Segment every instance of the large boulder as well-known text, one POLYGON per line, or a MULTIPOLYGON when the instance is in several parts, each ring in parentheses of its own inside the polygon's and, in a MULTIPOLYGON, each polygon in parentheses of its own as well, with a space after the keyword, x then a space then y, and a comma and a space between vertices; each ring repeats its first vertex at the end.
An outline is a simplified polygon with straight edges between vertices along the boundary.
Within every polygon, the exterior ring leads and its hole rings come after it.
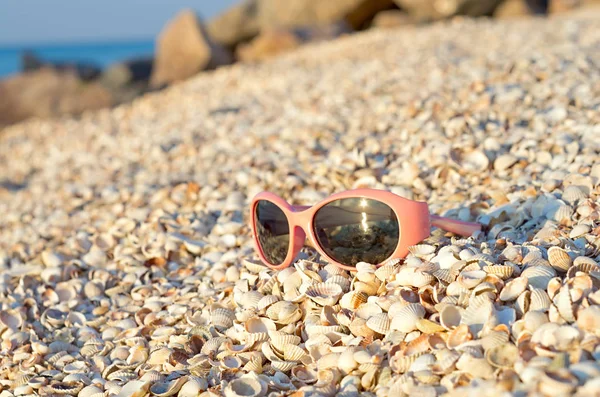
POLYGON ((333 39, 347 33, 353 32, 347 22, 339 22, 330 24, 301 27, 291 28, 270 28, 263 31, 254 39, 248 43, 239 45, 236 53, 238 60, 246 62, 261 61, 284 52, 289 51, 309 42, 315 42, 333 39))
POLYGON ((595 7, 600 6, 600 0, 550 0, 549 12, 553 14, 567 12, 579 9, 584 9, 588 7, 595 7))
POLYGON ((110 93, 97 82, 82 82, 74 71, 59 71, 52 68, 43 68, 38 70, 25 73, 0 81, 0 125, 9 124, 32 117, 53 117, 68 114, 72 115, 81 113, 87 110, 103 108, 111 106, 113 102, 110 93))
POLYGON ((395 7, 393 0, 268 0, 258 0, 258 23, 261 30, 269 29, 275 27, 295 27, 334 23, 341 20, 345 21, 354 29, 362 29, 379 11, 395 7))
POLYGON ((379 12, 374 18, 371 27, 376 28, 380 28, 384 29, 395 28, 414 24, 414 20, 409 14, 402 10, 396 9, 391 10, 386 10, 379 12))
POLYGON ((219 66, 228 64, 233 61, 231 53, 210 38, 197 15, 191 10, 183 10, 163 28, 157 40, 155 61, 151 79, 151 86, 158 87, 188 78, 203 70, 213 69, 219 66))
POLYGON ((502 0, 394 0, 398 6, 409 13, 415 20, 422 21, 430 21, 443 19, 458 15, 474 16, 472 17, 491 15, 502 0))
POLYGON ((242 42, 247 41, 255 37, 259 33, 258 14, 258 0, 247 0, 232 7, 210 20, 207 24, 207 30, 211 38, 217 43, 229 48, 233 48, 242 42))
POLYGON ((543 0, 505 0, 495 9, 493 16, 497 18, 510 18, 537 15, 542 15, 546 13, 548 6, 547 1, 543 0))

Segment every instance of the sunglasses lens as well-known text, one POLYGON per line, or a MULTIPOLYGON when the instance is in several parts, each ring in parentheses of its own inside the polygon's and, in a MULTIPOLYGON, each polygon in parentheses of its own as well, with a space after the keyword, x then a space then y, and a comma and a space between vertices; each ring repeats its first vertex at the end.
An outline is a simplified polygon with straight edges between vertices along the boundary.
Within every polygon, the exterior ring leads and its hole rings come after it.
POLYGON ((332 258, 341 264, 353 266, 362 261, 374 264, 381 263, 390 257, 397 247, 400 233, 398 221, 394 211, 387 205, 376 200, 360 198, 348 198, 333 201, 322 207, 316 212, 313 225, 315 234, 322 249, 332 258))
POLYGON ((285 259, 288 252, 290 237, 289 223, 285 214, 277 205, 265 200, 259 200, 255 208, 255 228, 260 246, 265 257, 272 265, 280 265, 285 259))

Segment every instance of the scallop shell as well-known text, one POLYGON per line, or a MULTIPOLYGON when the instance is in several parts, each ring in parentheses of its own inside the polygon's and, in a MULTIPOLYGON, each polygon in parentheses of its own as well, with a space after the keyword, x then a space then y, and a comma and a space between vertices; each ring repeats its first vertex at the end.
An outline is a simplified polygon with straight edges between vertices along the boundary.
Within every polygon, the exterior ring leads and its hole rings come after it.
POLYGON ((395 264, 391 263, 384 265, 380 267, 375 271, 375 275, 380 281, 384 282, 389 279, 397 272, 398 268, 395 264))
POLYGON ((290 371, 291 369, 297 365, 297 362, 293 361, 273 360, 275 361, 271 361, 271 367, 277 371, 286 372, 290 371))
POLYGON ((358 292, 362 292, 370 296, 376 295, 379 288, 379 280, 374 280, 370 282, 356 281, 355 281, 353 285, 355 291, 358 292))
POLYGON ((571 296, 566 286, 560 289, 560 291, 555 298, 556 306, 561 317, 566 321, 570 323, 575 321, 574 306, 572 301, 571 296))
POLYGON ((397 352, 390 360, 390 366, 394 372, 399 373, 403 373, 407 372, 414 361, 419 357, 425 353, 419 353, 411 355, 404 355, 397 352))
POLYGON ((410 303, 403 307, 399 311, 395 312, 390 324, 390 330, 398 330, 402 332, 410 332, 416 330, 416 325, 417 321, 425 316, 425 311, 424 307, 420 304, 414 303, 410 303))
POLYGON ((223 308, 217 308, 212 311, 211 316, 211 323, 217 328, 223 330, 231 327, 235 318, 235 314, 231 310, 223 308))
POLYGON ((246 331, 248 332, 247 339, 247 343, 252 343, 260 341, 264 341, 268 339, 268 332, 276 330, 276 326, 274 322, 270 319, 261 317, 256 317, 250 319, 246 321, 244 326, 246 331))
POLYGON ((147 394, 147 392, 150 386, 150 382, 146 381, 128 381, 123 387, 117 396, 118 397, 142 397, 147 394))
POLYGON ((376 303, 368 302, 359 307, 355 312, 355 316, 366 320, 378 314, 382 313, 382 308, 378 305, 376 303))
POLYGON ((468 289, 472 289, 481 283, 486 277, 487 273, 481 270, 474 270, 472 271, 464 271, 459 274, 457 281, 464 287, 468 289))
POLYGON ((456 275, 449 269, 444 269, 440 268, 431 273, 433 274, 432 275, 440 281, 444 282, 448 284, 452 283, 456 279, 456 275))
POLYGON ((279 301, 281 299, 280 298, 274 295, 265 295, 260 299, 256 305, 256 308, 260 311, 262 311, 266 309, 271 305, 279 301))
POLYGON ((243 258, 242 263, 246 269, 252 273, 257 274, 258 274, 263 271, 268 270, 270 269, 259 260, 244 259, 243 258))
POLYGON ((351 281, 346 276, 342 275, 333 275, 328 278, 325 282, 325 283, 329 283, 336 284, 340 286, 344 292, 349 290, 351 285, 351 281))
POLYGON ((366 325, 368 327, 374 331, 379 334, 385 334, 389 331, 390 327, 390 320, 387 313, 382 313, 374 315, 367 320, 366 325))
POLYGON ((529 284, 528 278, 522 275, 506 283, 499 295, 499 299, 503 301, 511 301, 517 299, 526 289, 529 284))
POLYGON ((484 295, 479 295, 471 300, 468 306, 462 314, 461 323, 467 325, 473 335, 477 335, 494 314, 494 307, 492 302, 484 295))
POLYGON ((0 325, 1 325, 14 331, 18 330, 23 324, 23 320, 20 313, 15 310, 2 310, 0 313, 0 325))
POLYGON ((572 266, 573 262, 571 258, 565 250, 556 246, 552 246, 548 251, 548 260, 554 269, 561 272, 565 272, 572 266))
POLYGON ((354 291, 350 291, 342 296, 340 300, 340 307, 347 309, 356 309, 362 305, 363 303, 367 302, 369 295, 363 292, 354 291))
POLYGON ((505 280, 509 279, 512 275, 514 271, 514 267, 509 265, 489 265, 483 267, 483 271, 484 271, 489 274, 493 274, 499 277, 503 280, 505 280))
POLYGON ((263 395, 266 391, 266 387, 257 379, 250 377, 243 377, 241 378, 235 379, 228 383, 224 390, 225 397, 257 397, 263 395))
POLYGON ((281 350, 284 355, 284 359, 287 361, 292 361, 299 362, 303 360, 308 357, 308 353, 303 349, 295 344, 286 344, 288 345, 283 345, 281 350))
POLYGON ((505 343, 493 347, 487 350, 485 355, 488 362, 493 366, 499 368, 512 368, 514 364, 519 357, 519 353, 518 348, 514 345, 510 343, 505 343))
POLYGON ((532 266, 525 269, 521 274, 522 277, 527 277, 531 286, 537 288, 545 290, 548 286, 548 284, 552 278, 556 276, 556 272, 553 267, 545 266, 532 266))
POLYGON ((489 166, 490 162, 487 156, 481 151, 473 149, 463 149, 455 148, 450 151, 450 158, 453 163, 463 170, 467 172, 478 172, 485 171, 489 166))
POLYGON ((299 336, 291 334, 287 334, 282 332, 276 331, 270 331, 269 334, 270 341, 273 347, 278 350, 283 352, 283 347, 287 345, 297 345, 301 342, 301 338, 299 336))
POLYGON ((450 330, 455 328, 459 326, 462 319, 462 315, 461 310, 458 306, 452 305, 444 305, 440 312, 440 323, 445 329, 450 330))
POLYGON ((313 285, 306 289, 305 294, 313 301, 318 304, 322 306, 331 306, 335 305, 343 293, 342 287, 340 285, 332 283, 319 283, 313 285))
POLYGON ((524 314, 523 318, 525 329, 530 332, 534 332, 536 330, 544 324, 548 322, 548 315, 541 311, 529 311, 524 314))
POLYGON ((366 325, 367 320, 357 317, 352 320, 348 328, 352 334, 356 336, 367 337, 371 337, 374 335, 374 331, 366 325))
POLYGON ((419 244, 408 247, 409 252, 413 255, 420 258, 427 257, 435 253, 435 246, 426 244, 419 244))
POLYGON ((183 385, 179 391, 178 397, 195 397, 199 395, 203 391, 208 390, 208 383, 205 379, 195 376, 189 376, 187 382, 183 385))
POLYGON ((430 284, 436 280, 434 276, 430 274, 423 272, 416 268, 404 267, 399 272, 396 276, 396 282, 401 286, 407 286, 411 287, 420 288, 426 285, 430 284))
POLYGON ((151 393, 159 397, 165 397, 173 395, 179 392, 183 385, 187 382, 188 378, 187 376, 185 376, 166 382, 160 382, 152 384, 149 389, 151 393))
POLYGON ((576 324, 580 329, 585 330, 597 336, 600 336, 600 306, 595 305, 579 310, 576 324))
POLYGON ((79 393, 83 389, 84 385, 82 382, 53 382, 47 387, 51 392, 58 395, 75 395, 79 393))
POLYGON ((268 317, 277 323, 284 324, 289 324, 294 322, 298 320, 302 317, 302 312, 299 307, 295 303, 284 301, 279 301, 270 306, 267 310, 266 313, 268 317))
POLYGON ((541 289, 536 288, 532 288, 531 293, 529 299, 530 301, 528 310, 533 311, 541 311, 546 312, 551 306, 552 302, 546 291, 541 289))
POLYGON ((585 200, 587 197, 586 193, 582 191, 579 187, 574 185, 570 185, 565 188, 562 195, 562 199, 568 203, 573 205, 577 203, 577 202, 581 200, 585 200))

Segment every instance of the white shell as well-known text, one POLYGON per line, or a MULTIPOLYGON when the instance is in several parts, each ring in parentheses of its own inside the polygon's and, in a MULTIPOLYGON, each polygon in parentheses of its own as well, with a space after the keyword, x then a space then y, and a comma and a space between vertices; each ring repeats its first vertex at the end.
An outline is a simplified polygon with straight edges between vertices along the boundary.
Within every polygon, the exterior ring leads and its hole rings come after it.
POLYGON ((409 332, 413 331, 417 329, 416 325, 418 320, 424 317, 425 313, 425 310, 421 304, 414 303, 410 303, 399 310, 395 312, 390 324, 390 330, 398 330, 404 332, 409 332))

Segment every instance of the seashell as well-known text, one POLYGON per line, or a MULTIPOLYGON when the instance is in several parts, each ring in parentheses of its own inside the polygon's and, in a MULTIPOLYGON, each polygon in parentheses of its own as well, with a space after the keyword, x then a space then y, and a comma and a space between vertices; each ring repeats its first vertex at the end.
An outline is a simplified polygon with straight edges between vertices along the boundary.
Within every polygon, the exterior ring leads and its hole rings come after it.
POLYGON ((572 301, 571 296, 566 286, 560 289, 560 291, 555 298, 556 307, 560 315, 565 321, 570 322, 575 322, 574 306, 572 301))
MULTIPOLYGON (((225 337, 214 337, 205 342, 201 349, 201 353, 204 354, 208 355, 213 354, 220 350, 222 348, 223 344, 229 341, 229 339, 225 337)), ((153 354, 151 354, 152 358, 153 354)))
POLYGON ((455 281, 456 275, 449 269, 444 269, 440 268, 431 273, 433 274, 432 275, 440 281, 444 282, 448 284, 453 283, 451 282, 455 281))
POLYGON ((183 376, 176 379, 166 382, 160 382, 152 384, 149 389, 151 393, 159 397, 165 397, 173 395, 179 392, 182 387, 188 380, 188 376, 183 376))
POLYGON ((571 205, 575 205, 578 201, 585 200, 587 197, 586 193, 581 190, 578 186, 574 185, 570 185, 565 188, 562 194, 562 199, 571 205))
POLYGON ((208 383, 206 379, 195 376, 189 376, 187 381, 181 388, 178 393, 178 397, 195 397, 199 395, 203 391, 208 390, 208 383))
POLYGON ((530 300, 528 311, 541 311, 546 312, 551 306, 552 302, 546 291, 536 288, 532 288, 531 293, 529 297, 529 302, 530 300))
POLYGON ((234 312, 228 309, 218 307, 213 310, 211 314, 211 322, 215 327, 215 328, 223 330, 232 327, 235 316, 234 312))
POLYGON ((251 372, 262 373, 263 369, 263 367, 262 358, 258 357, 255 357, 251 359, 244 365, 243 370, 247 372, 251 372))
POLYGON ((56 382, 56 381, 49 384, 48 388, 52 393, 60 395, 75 395, 79 393, 83 388, 84 384, 80 382, 56 382))
POLYGON ((299 362, 303 360, 308 357, 308 353, 303 349, 295 344, 286 344, 288 345, 283 345, 281 351, 283 352, 283 356, 285 361, 292 361, 299 362))
POLYGON ((559 396, 572 395, 578 384, 577 378, 566 370, 562 371, 546 371, 541 377, 538 386, 539 391, 545 396, 559 396))
POLYGON ((233 356, 226 356, 222 358, 220 363, 220 367, 226 370, 235 370, 241 367, 242 367, 243 363, 241 358, 233 356))
POLYGON ((284 372, 289 372, 291 369, 297 365, 297 362, 293 361, 273 360, 271 362, 271 367, 276 370, 279 371, 286 373, 284 372))
POLYGON ((489 274, 493 274, 499 277, 503 280, 505 280, 509 279, 512 275, 514 271, 514 267, 509 265, 487 265, 489 266, 484 266, 482 270, 489 274))
POLYGON ((89 299, 94 300, 98 299, 104 296, 104 290, 103 285, 97 282, 89 281, 85 284, 84 288, 84 292, 85 296, 89 299))
POLYGON ((529 311, 530 300, 531 292, 529 291, 524 291, 517 299, 514 305, 516 311, 521 315, 529 311))
POLYGON ((485 171, 489 166, 489 160, 487 156, 481 151, 474 149, 463 149, 455 148, 450 151, 450 155, 449 157, 452 162, 461 169, 467 172, 478 172, 485 171))
POLYGON ((427 257, 435 253, 435 246, 430 245, 426 244, 419 244, 408 247, 409 252, 413 255, 420 258, 427 257))
POLYGON ((247 341, 250 343, 267 340, 268 338, 268 332, 276 330, 276 325, 271 319, 262 317, 255 317, 246 321, 244 325, 245 330, 248 332, 247 341))
POLYGON ((556 246, 552 246, 548 251, 548 260, 551 266, 556 270, 561 272, 565 272, 571 267, 573 263, 571 258, 565 250, 556 246))
POLYGON ((503 301, 511 301, 517 299, 526 289, 529 283, 528 278, 522 275, 506 283, 499 296, 499 299, 503 301))
POLYGON ((459 274, 457 281, 464 287, 468 289, 472 289, 481 283, 486 277, 487 273, 481 270, 474 270, 472 271, 464 271, 459 274))
POLYGON ((342 296, 340 300, 340 307, 347 309, 356 309, 363 304, 367 302, 369 295, 363 292, 354 291, 350 291, 342 296))
POLYGON ((373 337, 374 331, 366 325, 367 320, 357 317, 352 320, 348 328, 353 335, 361 337, 373 337))
POLYGON ((258 274, 262 272, 262 271, 269 270, 267 266, 262 263, 262 261, 258 260, 243 259, 242 262, 243 266, 250 272, 256 274, 258 274))
POLYGON ((379 282, 378 280, 374 280, 370 282, 355 281, 353 285, 355 291, 358 292, 362 292, 370 296, 376 295, 379 288, 379 282))
POLYGON ((345 276, 341 275, 333 275, 328 278, 325 282, 328 283, 336 284, 340 286, 344 292, 349 290, 351 285, 351 281, 345 276))
POLYGON ((342 287, 337 284, 331 283, 321 283, 310 286, 305 292, 306 296, 313 301, 318 304, 322 306, 331 306, 335 305, 343 293, 342 287))
POLYGON ((462 319, 462 315, 461 310, 458 306, 452 305, 444 305, 440 312, 440 323, 445 329, 450 330, 455 328, 459 326, 462 319))
POLYGON ((281 299, 274 295, 264 295, 259 301, 256 306, 256 308, 260 311, 266 310, 269 306, 279 301, 281 299))
POLYGON ((512 368, 514 364, 519 357, 519 352, 518 348, 514 345, 509 343, 505 343, 492 347, 486 351, 485 356, 489 364, 495 367, 500 368, 512 368))
POLYGON ((395 282, 399 284, 397 285, 419 288, 430 284, 436 280, 434 276, 430 274, 423 272, 416 268, 405 267, 400 269, 399 273, 396 276, 395 282))
POLYGON ((277 323, 282 324, 288 324, 298 321, 302 316, 302 312, 299 307, 295 303, 284 301, 280 301, 273 304, 267 309, 266 313, 269 318, 277 323))
POLYGON ((429 370, 431 366, 435 363, 436 359, 433 354, 421 354, 417 359, 413 361, 408 370, 411 372, 417 372, 422 371, 429 370))
POLYGON ((103 389, 94 384, 82 388, 78 394, 78 397, 91 397, 101 395, 103 395, 103 389))
POLYGON ((273 347, 280 351, 283 351, 283 347, 287 345, 297 345, 301 342, 301 338, 297 335, 287 334, 281 332, 275 331, 270 331, 269 334, 270 341, 273 347))
POLYGON ((0 310, 0 325, 1 325, 14 331, 18 330, 23 325, 23 320, 20 313, 15 310, 0 310))
POLYGON ((375 271, 375 275, 380 281, 384 282, 389 279, 397 272, 398 268, 395 264, 387 264, 385 265, 380 267, 375 271))
POLYGON ((142 397, 146 395, 151 383, 148 381, 128 381, 123 387, 117 395, 117 397, 142 397))
POLYGON ((524 314, 523 318, 525 327, 525 329, 532 333, 544 324, 548 322, 548 315, 541 311, 529 311, 524 314))
POLYGON ((243 294, 240 302, 242 307, 245 308, 257 309, 258 308, 258 304, 263 297, 264 297, 264 295, 258 291, 248 291, 243 294))
POLYGON ((589 233, 591 229, 590 226, 583 224, 577 224, 579 225, 575 225, 569 234, 570 239, 576 239, 585 235, 589 233))
POLYGON ((468 325, 473 335, 477 335, 482 330, 484 326, 494 313, 494 307, 492 302, 484 295, 480 295, 473 298, 463 313, 461 319, 461 324, 468 325))
POLYGON ((600 337, 600 306, 595 305, 579 310, 576 325, 581 329, 589 332, 595 335, 600 337))
POLYGON ((439 324, 433 321, 426 319, 419 319, 416 323, 416 327, 417 329, 425 334, 431 334, 433 333, 445 331, 445 328, 439 324))
POLYGON ((497 346, 505 344, 509 342, 509 338, 510 336, 508 332, 504 330, 498 330, 494 329, 486 334, 481 340, 481 345, 485 351, 497 346))
POLYGON ((460 354, 453 350, 448 350, 446 349, 436 354, 436 360, 430 367, 433 374, 443 375, 448 374, 455 368, 455 363, 459 360, 460 354))
POLYGON ((366 320, 374 316, 382 313, 383 312, 380 306, 375 303, 369 302, 368 302, 359 307, 355 312, 355 316, 366 320))
POLYGON ((397 311, 392 318, 390 325, 390 330, 398 330, 404 332, 410 332, 416 330, 416 325, 417 321, 425 316, 425 310, 421 304, 415 303, 410 303, 397 311))
POLYGON ((552 278, 556 276, 554 268, 547 266, 532 266, 527 268, 521 273, 521 277, 526 277, 529 281, 529 285, 533 287, 545 290, 548 286, 548 284, 552 278))
POLYGON ((389 331, 390 327, 390 320, 387 313, 381 313, 373 316, 369 318, 366 322, 366 326, 374 331, 379 334, 385 334, 389 331))

